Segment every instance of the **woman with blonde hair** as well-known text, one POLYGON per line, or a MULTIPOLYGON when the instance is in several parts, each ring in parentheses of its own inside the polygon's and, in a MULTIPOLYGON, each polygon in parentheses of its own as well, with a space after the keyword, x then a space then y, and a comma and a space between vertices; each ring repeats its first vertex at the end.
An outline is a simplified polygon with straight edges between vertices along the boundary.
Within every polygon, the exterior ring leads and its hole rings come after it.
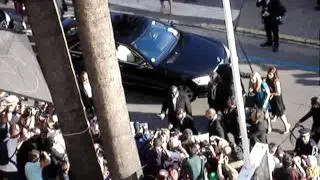
POLYGON ((249 91, 254 93, 254 100, 255 104, 258 109, 262 109, 265 115, 265 119, 267 119, 268 129, 268 133, 271 133, 272 129, 271 125, 271 121, 269 116, 269 112, 268 112, 270 107, 269 103, 270 95, 270 90, 266 82, 262 80, 261 75, 257 72, 255 72, 252 77, 250 81, 250 84, 249 91))
POLYGON ((290 128, 291 126, 288 122, 285 112, 285 106, 283 102, 282 93, 279 76, 278 73, 277 69, 274 67, 270 67, 267 74, 266 81, 269 87, 271 96, 270 97, 271 113, 272 113, 274 117, 272 121, 276 121, 279 116, 285 127, 285 129, 284 134, 289 133, 290 128))

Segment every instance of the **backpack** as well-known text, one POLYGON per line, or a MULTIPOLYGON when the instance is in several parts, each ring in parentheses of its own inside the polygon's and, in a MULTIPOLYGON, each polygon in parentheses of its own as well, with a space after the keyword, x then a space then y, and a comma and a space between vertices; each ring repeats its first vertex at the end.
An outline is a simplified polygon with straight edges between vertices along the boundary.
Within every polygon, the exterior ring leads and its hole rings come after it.
POLYGON ((14 153, 9 157, 8 154, 7 144, 9 140, 4 140, 6 141, 2 141, 0 144, 0 165, 6 165, 10 162, 15 165, 17 165, 13 160, 12 162, 12 157, 16 154, 17 150, 17 148, 14 153))
POLYGON ((7 123, 4 127, 0 127, 0 165, 6 165, 10 162, 16 165, 16 163, 10 159, 16 154, 17 150, 9 157, 8 154, 7 144, 9 140, 7 138, 8 129, 8 125, 7 123))

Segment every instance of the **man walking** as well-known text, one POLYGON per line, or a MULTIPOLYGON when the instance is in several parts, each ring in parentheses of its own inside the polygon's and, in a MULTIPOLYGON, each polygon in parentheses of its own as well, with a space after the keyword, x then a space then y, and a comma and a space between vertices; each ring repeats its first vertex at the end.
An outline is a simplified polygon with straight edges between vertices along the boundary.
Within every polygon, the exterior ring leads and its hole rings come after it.
POLYGON ((168 96, 163 103, 162 106, 161 112, 159 116, 162 120, 164 119, 167 111, 168 109, 168 115, 167 113, 169 124, 169 129, 171 129, 174 123, 175 124, 177 121, 176 114, 176 110, 180 109, 180 108, 184 109, 187 114, 191 116, 192 116, 191 104, 189 99, 183 92, 178 90, 177 86, 173 86, 175 85, 171 86, 169 91, 168 96))
POLYGON ((273 46, 272 52, 277 52, 279 47, 279 24, 281 24, 281 19, 284 15, 286 11, 285 7, 280 3, 280 0, 257 0, 256 6, 261 8, 261 14, 267 38, 266 42, 260 45, 262 47, 273 46))
POLYGON ((209 136, 209 137, 213 136, 217 136, 222 138, 225 139, 226 137, 225 131, 223 125, 222 115, 217 113, 214 108, 211 108, 207 110, 205 115, 209 122, 208 128, 209 136))

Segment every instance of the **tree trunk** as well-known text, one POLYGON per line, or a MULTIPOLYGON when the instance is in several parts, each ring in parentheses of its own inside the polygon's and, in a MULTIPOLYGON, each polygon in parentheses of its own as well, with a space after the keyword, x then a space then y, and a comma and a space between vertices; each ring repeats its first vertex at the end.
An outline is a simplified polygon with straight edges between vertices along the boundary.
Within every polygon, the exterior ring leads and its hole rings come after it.
POLYGON ((92 83, 93 96, 98 118, 100 121, 100 126, 103 138, 103 147, 107 158, 108 164, 112 179, 118 180, 123 179, 135 179, 141 175, 142 170, 136 146, 130 127, 129 120, 129 116, 122 84, 118 62, 115 56, 115 44, 113 36, 113 32, 108 4, 108 0, 75 0, 75 12, 79 23, 80 33, 80 43, 84 54, 90 80, 92 83))
POLYGON ((26 0, 26 7, 36 44, 38 56, 38 60, 45 78, 48 84, 57 113, 66 144, 67 151, 73 173, 74 179, 85 180, 91 179, 96 180, 103 179, 101 171, 97 159, 91 138, 88 130, 88 126, 80 96, 79 89, 68 51, 62 28, 59 21, 59 16, 55 7, 53 0, 26 0), (70 134, 75 133, 77 134, 70 135, 70 134))

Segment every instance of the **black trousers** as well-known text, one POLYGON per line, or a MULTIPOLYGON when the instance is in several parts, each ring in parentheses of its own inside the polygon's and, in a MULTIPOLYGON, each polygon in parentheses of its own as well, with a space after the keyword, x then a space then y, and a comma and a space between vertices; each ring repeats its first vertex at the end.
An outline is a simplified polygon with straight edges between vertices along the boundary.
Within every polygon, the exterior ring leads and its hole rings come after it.
POLYGON ((274 22, 264 22, 265 32, 266 32, 267 40, 268 43, 272 43, 276 46, 280 45, 279 44, 279 27, 278 23, 274 22))

